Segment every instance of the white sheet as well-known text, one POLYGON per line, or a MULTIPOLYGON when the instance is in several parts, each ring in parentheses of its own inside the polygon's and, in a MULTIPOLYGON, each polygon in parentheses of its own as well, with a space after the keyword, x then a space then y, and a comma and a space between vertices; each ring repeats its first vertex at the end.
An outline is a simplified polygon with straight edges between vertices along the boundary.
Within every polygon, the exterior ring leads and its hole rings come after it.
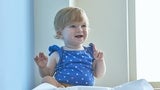
POLYGON ((64 88, 56 88, 56 87, 52 85, 47 83, 42 83, 44 84, 41 84, 32 90, 112 90, 112 88, 103 87, 93 86, 75 86, 64 88))
POLYGON ((112 87, 106 87, 92 86, 75 86, 64 88, 57 88, 54 86, 50 84, 46 83, 41 84, 33 89, 31 90, 154 90, 153 88, 146 80, 142 79, 140 80, 138 80, 130 82, 117 86, 110 88, 112 87))
POLYGON ((137 80, 123 84, 118 86, 114 87, 114 90, 154 90, 152 86, 145 80, 143 79, 139 79, 141 80, 137 80))

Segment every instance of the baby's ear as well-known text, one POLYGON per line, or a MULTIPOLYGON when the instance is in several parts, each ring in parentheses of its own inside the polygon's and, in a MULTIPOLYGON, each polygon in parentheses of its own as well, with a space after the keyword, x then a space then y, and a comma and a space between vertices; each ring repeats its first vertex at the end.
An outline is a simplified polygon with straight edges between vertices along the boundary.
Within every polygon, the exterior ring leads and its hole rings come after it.
POLYGON ((56 34, 56 38, 58 39, 62 39, 62 35, 61 31, 57 31, 56 34))

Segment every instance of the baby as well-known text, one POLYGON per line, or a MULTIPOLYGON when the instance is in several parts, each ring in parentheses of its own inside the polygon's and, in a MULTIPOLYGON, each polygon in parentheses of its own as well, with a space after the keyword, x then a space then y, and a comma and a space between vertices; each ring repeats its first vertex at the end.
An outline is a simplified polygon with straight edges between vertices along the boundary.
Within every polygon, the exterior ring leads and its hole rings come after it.
POLYGON ((81 85, 86 86, 93 86, 95 82, 94 77, 98 78, 104 76, 106 69, 105 61, 103 52, 102 52, 97 49, 96 48, 94 44, 90 43, 88 47, 83 45, 86 40, 88 36, 89 26, 89 21, 87 16, 84 10, 80 8, 76 7, 68 7, 61 9, 56 15, 54 21, 54 25, 56 32, 56 38, 61 40, 64 41, 64 46, 60 47, 57 45, 53 45, 49 47, 50 54, 49 52, 50 59, 48 61, 48 57, 42 52, 39 53, 34 59, 37 64, 39 68, 40 73, 43 78, 42 82, 50 83, 51 84, 57 87, 64 87, 81 85))

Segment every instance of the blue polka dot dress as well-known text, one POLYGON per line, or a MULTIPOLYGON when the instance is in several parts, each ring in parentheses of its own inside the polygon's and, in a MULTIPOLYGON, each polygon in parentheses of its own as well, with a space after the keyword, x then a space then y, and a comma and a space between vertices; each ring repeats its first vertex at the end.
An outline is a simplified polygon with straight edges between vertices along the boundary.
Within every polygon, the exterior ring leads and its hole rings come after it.
POLYGON ((84 47, 84 50, 74 51, 69 50, 65 50, 61 47, 59 47, 56 45, 50 46, 49 48, 50 54, 49 54, 50 56, 53 52, 57 51, 60 57, 60 59, 57 65, 56 66, 55 70, 55 74, 54 76, 57 81, 61 83, 64 83, 69 84, 74 86, 81 85, 86 86, 90 86, 94 85, 94 79, 93 70, 92 66, 94 58, 93 57, 93 45, 91 44, 90 43, 89 47, 84 47))

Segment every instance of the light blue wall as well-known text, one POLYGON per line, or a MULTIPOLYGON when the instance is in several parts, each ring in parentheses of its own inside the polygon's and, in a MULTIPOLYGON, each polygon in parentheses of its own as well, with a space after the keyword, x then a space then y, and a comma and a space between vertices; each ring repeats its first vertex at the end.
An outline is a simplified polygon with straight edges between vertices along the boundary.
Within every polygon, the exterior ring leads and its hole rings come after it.
POLYGON ((34 51, 33 46, 33 20, 33 0, 0 0, 0 89, 3 90, 31 90, 34 81, 33 74, 33 49, 34 51))

